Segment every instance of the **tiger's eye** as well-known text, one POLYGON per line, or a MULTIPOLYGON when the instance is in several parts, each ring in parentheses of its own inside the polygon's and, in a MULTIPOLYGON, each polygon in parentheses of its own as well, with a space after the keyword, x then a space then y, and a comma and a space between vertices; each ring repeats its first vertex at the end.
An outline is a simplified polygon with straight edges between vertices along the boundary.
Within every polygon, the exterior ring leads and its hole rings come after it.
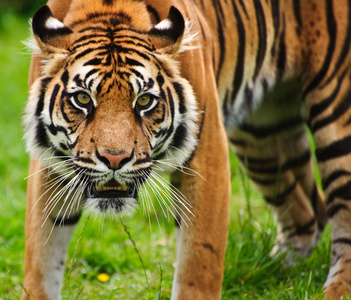
POLYGON ((145 107, 149 105, 151 102, 151 96, 147 94, 140 96, 137 100, 137 104, 141 107, 145 107))
POLYGON ((80 92, 76 94, 76 99, 80 104, 85 105, 89 104, 91 101, 91 99, 89 95, 83 92, 80 92))

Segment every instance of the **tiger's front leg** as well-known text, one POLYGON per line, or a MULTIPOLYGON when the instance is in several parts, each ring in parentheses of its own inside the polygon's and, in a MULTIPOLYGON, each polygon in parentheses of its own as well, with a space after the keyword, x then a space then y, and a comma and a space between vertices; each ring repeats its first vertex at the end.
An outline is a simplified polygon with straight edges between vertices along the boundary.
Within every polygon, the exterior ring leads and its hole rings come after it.
POLYGON ((47 171, 40 171, 43 167, 39 161, 31 160, 30 174, 34 174, 29 178, 28 187, 28 197, 26 223, 25 275, 24 288, 22 295, 22 299, 34 299, 38 300, 51 299, 60 299, 60 292, 63 278, 65 258, 70 239, 80 214, 74 206, 70 214, 70 218, 66 218, 64 223, 60 224, 62 220, 56 216, 68 215, 67 206, 61 202, 66 197, 56 198, 51 194, 60 190, 60 185, 55 183, 55 177, 46 178, 47 171), (52 189, 45 190, 49 186, 54 185, 52 189))
POLYGON ((220 299, 223 276, 223 267, 229 219, 230 182, 229 158, 226 135, 214 108, 207 107, 208 113, 204 113, 202 131, 198 147, 194 156, 188 166, 199 174, 181 175, 181 191, 192 204, 191 210, 194 215, 186 213, 190 221, 184 215, 182 216, 187 225, 183 221, 177 237, 177 265, 173 281, 172 300, 203 299, 220 299))

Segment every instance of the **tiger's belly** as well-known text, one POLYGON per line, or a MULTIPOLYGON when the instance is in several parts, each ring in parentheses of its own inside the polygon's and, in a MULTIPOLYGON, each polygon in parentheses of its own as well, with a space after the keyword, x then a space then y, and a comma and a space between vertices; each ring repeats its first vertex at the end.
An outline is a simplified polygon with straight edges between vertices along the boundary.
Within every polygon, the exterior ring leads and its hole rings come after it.
POLYGON ((273 138, 279 135, 289 135, 298 128, 305 126, 305 122, 307 115, 302 99, 302 89, 301 85, 295 81, 290 80, 278 84, 262 96, 255 98, 255 94, 263 94, 253 88, 248 99, 244 96, 240 99, 235 100, 236 105, 233 105, 228 114, 228 109, 223 114, 224 122, 229 140, 235 145, 240 139, 251 140, 263 140, 269 138, 273 138))

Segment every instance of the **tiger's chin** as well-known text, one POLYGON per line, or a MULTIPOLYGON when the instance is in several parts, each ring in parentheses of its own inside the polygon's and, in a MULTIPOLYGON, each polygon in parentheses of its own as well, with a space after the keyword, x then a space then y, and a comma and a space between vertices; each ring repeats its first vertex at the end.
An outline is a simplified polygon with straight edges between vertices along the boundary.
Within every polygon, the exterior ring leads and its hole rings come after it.
POLYGON ((134 186, 129 186, 123 185, 115 181, 111 181, 104 184, 99 185, 87 188, 85 192, 86 197, 84 201, 85 206, 87 210, 93 214, 101 214, 108 215, 113 217, 118 216, 131 216, 135 210, 138 205, 137 196, 137 188, 134 186))

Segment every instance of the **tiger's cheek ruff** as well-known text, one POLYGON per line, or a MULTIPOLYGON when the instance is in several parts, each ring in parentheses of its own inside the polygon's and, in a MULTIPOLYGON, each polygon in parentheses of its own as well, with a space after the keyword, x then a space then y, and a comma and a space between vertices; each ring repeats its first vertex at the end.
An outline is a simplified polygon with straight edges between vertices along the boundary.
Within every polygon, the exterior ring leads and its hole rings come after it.
MULTIPOLYGON (((45 84, 46 78, 35 82, 32 87, 28 104, 26 108, 26 113, 24 121, 25 129, 25 138, 27 142, 27 151, 31 153, 32 156, 38 160, 42 159, 43 160, 52 156, 56 150, 66 155, 70 155, 68 148, 69 141, 67 135, 66 136, 67 131, 63 131, 66 125, 62 123, 59 125, 55 123, 58 121, 57 117, 56 100, 51 94, 51 99, 48 98, 49 91, 52 91, 51 87, 46 87, 47 90, 41 90, 45 84)), ((56 85, 53 91, 54 94, 58 94, 60 89, 59 85, 56 85)))
MULTIPOLYGON (((163 99, 159 105, 152 111, 147 113, 149 120, 148 128, 153 134, 150 140, 150 144, 152 148, 152 158, 157 162, 166 161, 171 165, 175 165, 180 166, 186 163, 191 157, 198 142, 197 136, 199 131, 198 121, 199 115, 195 94, 189 82, 180 76, 177 64, 167 65, 168 72, 172 74, 158 73, 150 75, 149 81, 154 81, 157 87, 156 92, 163 99)), ((170 169, 163 164, 161 168, 164 170, 170 169)), ((162 61, 162 57, 158 58, 162 61)))

